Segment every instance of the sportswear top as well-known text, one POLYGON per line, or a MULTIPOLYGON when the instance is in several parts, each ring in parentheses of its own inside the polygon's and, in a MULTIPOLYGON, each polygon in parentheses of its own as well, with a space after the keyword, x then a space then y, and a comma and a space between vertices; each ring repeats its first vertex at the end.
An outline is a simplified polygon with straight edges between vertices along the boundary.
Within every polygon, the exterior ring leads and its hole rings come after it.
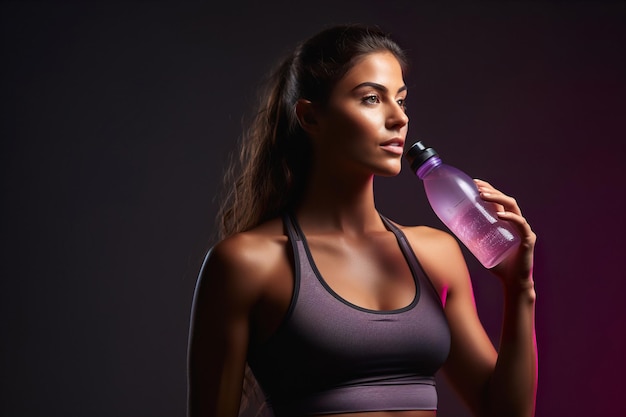
POLYGON ((384 311, 366 309, 352 304, 333 291, 320 274, 311 255, 306 239, 294 216, 285 216, 283 220, 293 251, 295 270, 294 289, 289 309, 277 331, 264 343, 251 345, 248 354, 248 363, 265 394, 276 417, 372 411, 409 410, 434 410, 438 407, 434 375, 446 360, 450 345, 450 332, 438 294, 423 270, 402 231, 381 215, 385 225, 395 236, 413 275, 416 290, 414 300, 404 308, 384 311))

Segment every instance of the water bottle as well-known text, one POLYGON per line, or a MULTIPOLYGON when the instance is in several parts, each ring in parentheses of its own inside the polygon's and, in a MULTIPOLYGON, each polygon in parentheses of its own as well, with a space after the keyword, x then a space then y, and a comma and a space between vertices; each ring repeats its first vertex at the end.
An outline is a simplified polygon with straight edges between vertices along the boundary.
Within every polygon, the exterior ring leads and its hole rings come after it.
POLYGON ((499 219, 492 204, 481 199, 476 185, 469 176, 457 168, 444 164, 434 149, 424 146, 421 141, 417 141, 404 155, 410 164, 413 171, 423 182, 427 198, 434 212, 439 218, 486 268, 491 268, 499 263, 518 247, 520 243, 520 236, 509 222, 499 219))

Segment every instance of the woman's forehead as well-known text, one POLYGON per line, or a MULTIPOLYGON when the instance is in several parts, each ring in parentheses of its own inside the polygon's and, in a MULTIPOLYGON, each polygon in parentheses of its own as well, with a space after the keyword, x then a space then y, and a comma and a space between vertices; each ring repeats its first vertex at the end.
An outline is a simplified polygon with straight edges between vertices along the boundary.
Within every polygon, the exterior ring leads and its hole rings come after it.
POLYGON ((402 67, 399 61, 391 52, 384 51, 367 54, 355 63, 337 83, 336 88, 343 89, 352 89, 364 83, 373 83, 381 85, 392 91, 396 92, 404 87, 404 83, 402 67))

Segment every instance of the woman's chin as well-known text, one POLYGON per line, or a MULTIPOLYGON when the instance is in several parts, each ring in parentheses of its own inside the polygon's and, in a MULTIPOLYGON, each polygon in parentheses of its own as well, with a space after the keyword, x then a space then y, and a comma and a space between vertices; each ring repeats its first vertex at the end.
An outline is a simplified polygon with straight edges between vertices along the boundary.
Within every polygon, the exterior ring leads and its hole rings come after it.
POLYGON ((397 176, 401 171, 402 165, 400 160, 398 160, 397 163, 391 163, 385 166, 380 166, 377 173, 376 171, 376 175, 386 177, 390 177, 397 176))

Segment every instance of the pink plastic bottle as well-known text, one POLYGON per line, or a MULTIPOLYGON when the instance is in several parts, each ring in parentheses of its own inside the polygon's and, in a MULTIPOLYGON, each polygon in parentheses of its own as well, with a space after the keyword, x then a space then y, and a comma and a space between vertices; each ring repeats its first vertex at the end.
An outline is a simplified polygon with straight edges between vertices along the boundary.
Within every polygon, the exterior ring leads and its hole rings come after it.
POLYGON ((410 164, 413 171, 423 182, 428 200, 434 212, 440 219, 474 255, 486 268, 491 268, 499 263, 519 246, 520 240, 518 233, 509 222, 499 219, 493 206, 480 198, 477 188, 473 181, 468 175, 456 168, 442 163, 437 153, 431 148, 426 148, 419 140, 409 149, 405 155, 410 164))

